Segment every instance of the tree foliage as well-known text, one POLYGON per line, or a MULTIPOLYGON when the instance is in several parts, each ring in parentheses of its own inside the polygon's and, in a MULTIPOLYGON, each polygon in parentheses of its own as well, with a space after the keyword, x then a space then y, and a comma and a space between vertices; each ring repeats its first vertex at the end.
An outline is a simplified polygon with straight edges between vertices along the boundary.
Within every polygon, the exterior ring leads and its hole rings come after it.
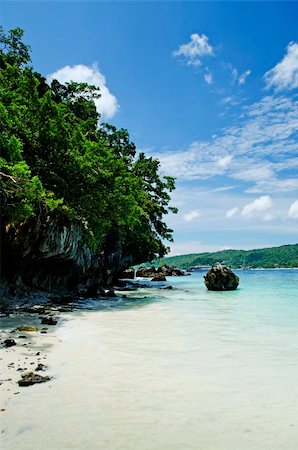
POLYGON ((30 48, 22 42, 23 31, 17 27, 6 35, 1 28, 0 35, 0 114, 1 134, 0 138, 1 154, 0 162, 1 180, 1 208, 4 224, 15 225, 41 215, 62 214, 83 224, 94 250, 100 251, 108 235, 115 233, 120 237, 122 245, 131 250, 137 260, 165 255, 166 249, 163 240, 172 240, 172 232, 162 218, 170 211, 175 212, 175 208, 169 207, 170 193, 174 188, 174 178, 159 176, 159 161, 141 154, 137 155, 135 146, 131 141, 127 131, 108 124, 100 124, 94 101, 101 96, 99 89, 84 83, 69 82, 64 85, 55 80, 49 85, 44 78, 30 66, 30 48))

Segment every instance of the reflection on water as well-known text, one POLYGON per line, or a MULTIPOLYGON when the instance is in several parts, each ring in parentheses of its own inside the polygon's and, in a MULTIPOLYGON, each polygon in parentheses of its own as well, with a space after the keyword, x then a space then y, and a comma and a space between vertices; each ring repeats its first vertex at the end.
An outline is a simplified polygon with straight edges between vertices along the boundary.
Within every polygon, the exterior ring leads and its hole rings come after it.
POLYGON ((55 379, 44 386, 33 386, 16 399, 6 414, 4 450, 31 449, 33 444, 36 449, 117 450, 262 450, 296 450, 298 446, 298 310, 298 271, 240 271, 240 289, 232 292, 207 292, 203 284, 202 273, 194 274, 190 277, 168 279, 174 290, 160 290, 161 285, 154 285, 153 290, 146 286, 137 291, 124 292, 128 299, 78 302, 79 309, 58 332, 61 342, 49 356, 48 361, 55 379))

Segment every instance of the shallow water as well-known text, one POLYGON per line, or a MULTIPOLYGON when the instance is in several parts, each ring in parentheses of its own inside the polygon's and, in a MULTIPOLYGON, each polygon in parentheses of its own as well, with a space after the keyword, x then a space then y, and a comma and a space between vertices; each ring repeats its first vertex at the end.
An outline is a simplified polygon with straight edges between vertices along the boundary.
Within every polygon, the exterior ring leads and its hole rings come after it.
POLYGON ((60 342, 49 355, 50 371, 55 377, 50 383, 29 388, 10 404, 4 419, 3 448, 25 450, 33 448, 52 450, 121 450, 285 450, 296 450, 298 445, 298 270, 239 271, 240 288, 232 292, 207 292, 203 284, 203 272, 198 272, 189 277, 168 279, 174 290, 161 290, 158 283, 133 292, 124 292, 129 298, 118 301, 92 301, 77 304, 81 309, 73 313, 63 326, 57 331, 60 342))

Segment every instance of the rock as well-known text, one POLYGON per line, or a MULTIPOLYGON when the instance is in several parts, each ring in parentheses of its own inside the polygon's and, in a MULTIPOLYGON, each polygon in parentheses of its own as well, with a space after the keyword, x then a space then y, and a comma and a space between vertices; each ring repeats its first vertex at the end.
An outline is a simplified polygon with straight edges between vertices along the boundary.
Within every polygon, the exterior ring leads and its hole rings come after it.
POLYGON ((43 317, 41 321, 41 324, 52 325, 56 325, 58 321, 52 317, 43 317))
POLYGON ((171 286, 167 286, 165 287, 161 288, 167 290, 171 290, 174 288, 171 286))
POLYGON ((105 293, 106 297, 113 298, 117 297, 113 289, 111 289, 105 293))
POLYGON ((208 290, 219 291, 234 290, 238 287, 239 283, 239 277, 234 274, 230 268, 225 265, 217 264, 210 269, 204 278, 206 286, 208 290))
POLYGON ((166 281, 166 277, 162 274, 157 274, 150 280, 153 281, 166 281))
POLYGON ((136 275, 138 277, 155 277, 156 275, 173 276, 184 276, 187 274, 182 270, 171 267, 167 265, 164 265, 155 270, 155 267, 148 268, 142 267, 137 270, 136 275))
POLYGON ((155 276, 157 272, 155 268, 155 267, 152 266, 151 268, 141 267, 137 270, 136 275, 138 277, 145 277, 150 278, 148 277, 153 277, 155 276))
POLYGON ((93 286, 88 287, 84 296, 89 298, 96 297, 103 297, 105 296, 105 292, 103 288, 99 286, 95 285, 91 285, 93 286))
POLYGON ((35 370, 36 371, 43 371, 47 368, 46 367, 44 364, 40 363, 39 362, 35 370))
POLYGON ((17 328, 18 331, 27 332, 35 332, 39 330, 38 327, 29 325, 24 325, 17 328))
POLYGON ((48 376, 42 376, 37 374, 33 372, 28 372, 24 374, 23 373, 21 380, 18 381, 19 386, 29 386, 38 383, 42 383, 50 380, 52 378, 48 376))
POLYGON ((128 269, 124 271, 119 275, 119 278, 130 279, 134 279, 135 275, 135 273, 134 269, 128 269))
POLYGON ((14 339, 7 339, 3 341, 5 342, 4 343, 5 347, 9 347, 17 345, 16 344, 16 343, 14 339))

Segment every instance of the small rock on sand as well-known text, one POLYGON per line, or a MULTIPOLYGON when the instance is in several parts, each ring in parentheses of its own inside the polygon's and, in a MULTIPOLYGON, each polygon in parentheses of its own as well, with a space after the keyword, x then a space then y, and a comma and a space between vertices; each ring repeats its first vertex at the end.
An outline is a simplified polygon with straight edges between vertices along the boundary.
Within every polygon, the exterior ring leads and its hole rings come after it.
POLYGON ((42 376, 37 374, 33 372, 28 372, 24 374, 23 374, 21 379, 18 382, 19 386, 29 386, 34 384, 41 383, 48 381, 52 378, 48 376, 42 376))

